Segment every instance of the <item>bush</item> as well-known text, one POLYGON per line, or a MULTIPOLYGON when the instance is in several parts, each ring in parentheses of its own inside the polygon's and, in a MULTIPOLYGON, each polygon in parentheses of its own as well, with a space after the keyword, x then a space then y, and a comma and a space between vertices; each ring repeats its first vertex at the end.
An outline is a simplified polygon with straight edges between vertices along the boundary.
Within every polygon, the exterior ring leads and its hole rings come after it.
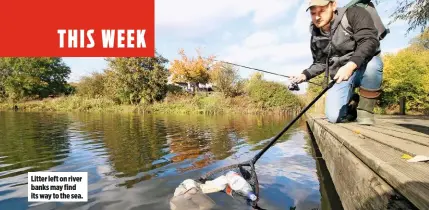
POLYGON ((184 93, 185 93, 185 92, 182 87, 176 85, 168 84, 167 87, 167 94, 169 93, 175 95, 180 95, 184 93))
POLYGON ((267 81, 263 80, 261 75, 258 73, 251 78, 247 83, 246 92, 253 102, 257 103, 259 107, 264 108, 272 108, 276 107, 281 108, 286 108, 295 107, 299 105, 299 101, 297 97, 288 89, 286 85, 276 82, 267 81))
POLYGON ((105 74, 93 72, 91 76, 87 76, 83 77, 77 85, 76 89, 77 93, 77 95, 86 97, 91 98, 96 98, 101 97, 105 95, 105 90, 106 78, 105 74))
POLYGON ((410 47, 412 48, 404 49, 396 54, 391 54, 387 55, 383 58, 384 62, 384 75, 382 89, 383 87, 383 94, 381 100, 381 107, 393 107, 398 104, 399 98, 404 97, 406 98, 406 106, 407 110, 422 112, 428 112, 429 110, 429 50, 418 49, 410 47))

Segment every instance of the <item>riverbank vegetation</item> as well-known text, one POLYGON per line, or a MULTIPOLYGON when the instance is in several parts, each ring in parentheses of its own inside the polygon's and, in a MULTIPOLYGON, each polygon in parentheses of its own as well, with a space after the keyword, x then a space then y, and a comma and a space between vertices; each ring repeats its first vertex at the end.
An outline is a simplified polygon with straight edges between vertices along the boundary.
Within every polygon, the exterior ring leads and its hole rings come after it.
MULTIPOLYGON (((238 69, 228 64, 215 62, 214 57, 203 58, 198 50, 197 57, 188 57, 183 50, 179 50, 181 58, 170 62, 171 66, 167 67, 168 60, 158 53, 152 58, 143 57, 125 58, 107 58, 108 68, 100 72, 95 72, 75 83, 68 83, 67 79, 70 73, 70 68, 59 58, 0 58, 0 111, 15 108, 26 111, 105 111, 150 112, 200 113, 219 113, 238 112, 243 113, 276 112, 294 112, 310 102, 323 88, 310 84, 306 95, 302 96, 296 95, 289 91, 285 84, 265 80, 262 73, 255 73, 249 78, 240 78, 238 69)), ((399 98, 406 97, 406 108, 408 113, 429 114, 429 31, 428 29, 413 40, 409 47, 405 48, 394 54, 383 54, 384 67, 383 90, 382 97, 376 108, 377 113, 393 114, 399 111, 399 98)), ((324 110, 324 102, 323 98, 315 106, 320 112, 324 110)), ((319 84, 323 83, 323 74, 311 80, 319 84)))
POLYGON ((4 84, 0 87, 2 104, 1 102, 0 109, 10 109, 16 106, 19 110, 30 111, 122 111, 145 112, 214 113, 237 112, 244 113, 269 112, 289 112, 299 109, 300 103, 298 97, 288 90, 285 84, 264 80, 263 75, 257 72, 250 78, 243 79, 239 77, 238 70, 232 66, 213 62, 213 57, 206 59, 200 56, 199 52, 197 58, 189 58, 184 51, 180 50, 181 59, 172 61, 169 70, 164 65, 169 61, 158 53, 152 58, 141 57, 135 58, 107 58, 108 68, 101 72, 96 72, 89 76, 83 77, 79 82, 70 84, 66 82, 70 69, 58 58, 4 58, 0 60, 4 84))

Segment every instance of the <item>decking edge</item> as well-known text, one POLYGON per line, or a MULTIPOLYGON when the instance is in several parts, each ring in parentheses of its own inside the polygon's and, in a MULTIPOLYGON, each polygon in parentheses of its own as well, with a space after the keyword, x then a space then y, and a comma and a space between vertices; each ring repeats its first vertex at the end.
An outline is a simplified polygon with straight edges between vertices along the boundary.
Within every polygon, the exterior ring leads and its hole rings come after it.
POLYGON ((407 200, 397 192, 387 183, 357 157, 335 137, 322 126, 316 122, 315 118, 309 116, 307 119, 307 124, 312 135, 326 163, 327 168, 332 178, 334 185, 343 205, 343 209, 404 209, 413 208, 407 200))

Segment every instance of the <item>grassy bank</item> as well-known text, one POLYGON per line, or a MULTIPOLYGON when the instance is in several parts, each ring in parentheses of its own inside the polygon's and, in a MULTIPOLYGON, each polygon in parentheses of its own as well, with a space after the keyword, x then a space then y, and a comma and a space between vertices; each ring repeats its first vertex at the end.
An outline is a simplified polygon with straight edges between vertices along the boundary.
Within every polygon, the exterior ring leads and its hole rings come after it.
POLYGON ((112 101, 108 99, 102 98, 87 98, 79 96, 65 96, 63 97, 53 98, 49 98, 41 100, 37 100, 23 101, 16 103, 8 102, 4 102, 0 103, 0 110, 10 110, 16 105, 20 111, 59 111, 63 112, 78 111, 132 111, 136 108, 134 106, 126 105, 117 105, 112 101))
MULTIPOLYGON (((158 102, 151 104, 140 104, 136 105, 116 104, 113 100, 103 97, 97 98, 93 98, 75 95, 39 100, 32 100, 15 103, 4 101, 0 103, 0 111, 12 110, 15 105, 17 106, 19 111, 32 111, 41 112, 45 111, 64 112, 120 112, 125 113, 129 112, 146 113, 165 113, 188 114, 225 114, 232 113, 255 114, 297 113, 314 99, 314 96, 308 95, 302 95, 298 96, 298 102, 294 103, 286 103, 282 106, 271 105, 263 101, 257 101, 249 96, 245 95, 233 97, 225 97, 220 93, 199 93, 193 96, 191 95, 179 95, 169 94, 162 102, 158 102)), ((394 106, 384 107, 376 106, 374 112, 377 114, 383 114, 394 115, 399 113, 399 104, 394 106)), ((324 114, 325 106, 325 98, 323 95, 307 112, 312 113, 324 114)), ((419 112, 411 110, 407 110, 407 115, 417 115, 428 114, 425 112, 419 112)))
POLYGON ((300 109, 299 104, 292 105, 276 106, 267 107, 267 103, 253 101, 249 96, 225 97, 218 93, 199 93, 194 96, 190 95, 168 95, 162 102, 158 102, 151 104, 125 105, 120 105, 107 98, 90 98, 79 96, 68 96, 39 100, 34 100, 15 103, 7 102, 0 103, 0 110, 11 110, 17 104, 19 111, 48 111, 71 112, 77 111, 80 112, 120 112, 159 113, 207 113, 211 114, 234 113, 244 113, 248 114, 263 113, 276 113, 295 112, 300 109))

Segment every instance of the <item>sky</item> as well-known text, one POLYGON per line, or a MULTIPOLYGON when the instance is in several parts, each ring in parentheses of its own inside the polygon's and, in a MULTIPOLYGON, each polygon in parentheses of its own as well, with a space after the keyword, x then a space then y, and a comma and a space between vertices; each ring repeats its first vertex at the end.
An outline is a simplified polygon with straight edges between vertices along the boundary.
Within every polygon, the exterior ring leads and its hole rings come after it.
MULTIPOLYGON (((310 47, 310 40, 309 25, 311 21, 310 13, 306 11, 308 0, 263 0, 239 0, 155 0, 155 47, 157 52, 171 61, 180 58, 178 52, 181 47, 189 57, 197 55, 196 48, 200 49, 203 56, 216 55, 218 59, 286 75, 297 75, 310 66, 312 62, 310 47)), ((72 57, 74 58, 63 58, 65 63, 71 68, 69 82, 76 82, 83 76, 96 72, 100 72, 107 67, 106 61, 102 58, 72 57)), ((400 49, 407 47, 411 38, 418 34, 418 30, 406 34, 407 25, 406 21, 397 21, 388 26, 392 32, 380 43, 383 52, 396 52, 400 49)), ((396 6, 396 0, 382 0, 376 7, 385 25, 390 22, 390 16, 396 6)), ((287 78, 268 74, 264 74, 264 79, 288 83, 287 78)), ((240 77, 246 78, 256 71, 243 68, 239 68, 240 77)), ((343 6, 351 0, 338 0, 338 6, 343 6)), ((305 89, 307 83, 300 85, 301 89, 305 89)))

